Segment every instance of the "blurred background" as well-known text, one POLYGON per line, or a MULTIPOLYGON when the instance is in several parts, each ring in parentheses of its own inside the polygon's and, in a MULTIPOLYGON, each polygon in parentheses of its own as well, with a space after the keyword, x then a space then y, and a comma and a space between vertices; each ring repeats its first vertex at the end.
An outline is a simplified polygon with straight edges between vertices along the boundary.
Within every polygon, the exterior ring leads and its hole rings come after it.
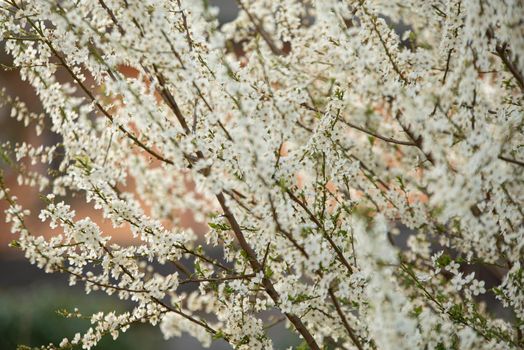
MULTIPOLYGON (((27 261, 19 250, 8 247, 9 242, 17 237, 9 233, 9 227, 4 222, 5 203, 0 200, 0 350, 16 349, 17 345, 40 346, 52 342, 59 343, 64 336, 71 338, 77 332, 83 332, 90 326, 87 320, 66 319, 60 315, 60 310, 73 310, 76 306, 85 316, 101 311, 125 311, 132 306, 97 291, 86 296, 81 285, 69 288, 67 276, 58 274, 47 275, 27 261)), ((112 350, 125 349, 158 349, 162 350, 181 349, 202 349, 199 343, 187 335, 165 342, 158 327, 140 325, 133 327, 114 341, 109 338, 102 341, 96 348, 112 350)), ((21 81, 16 70, 3 69, 2 66, 11 66, 11 59, 5 54, 0 41, 0 88, 7 88, 7 94, 13 97, 18 96, 29 108, 31 112, 41 112, 41 106, 31 86, 21 81)), ((35 145, 42 142, 42 136, 37 141, 34 127, 26 128, 9 116, 11 110, 7 107, 0 107, 0 143, 25 141, 35 145)), ((300 344, 298 338, 285 329, 281 323, 270 332, 276 349, 283 349, 300 344)), ((486 282, 486 287, 490 288, 498 284, 505 271, 490 267, 481 269, 469 266, 464 269, 466 273, 474 271, 486 282)), ((209 3, 220 7, 219 18, 223 24, 236 18, 238 10, 234 0, 210 0, 209 3)), ((510 320, 514 316, 488 293, 479 298, 487 305, 488 310, 497 316, 510 320)), ((22 206, 31 209, 33 214, 38 213, 41 203, 37 192, 26 191, 21 193, 16 193, 22 206)), ((393 238, 395 245, 401 249, 407 249, 406 240, 413 232, 399 225, 400 233, 393 238)), ((41 224, 35 214, 29 220, 29 225, 41 234, 48 236, 52 234, 47 226, 41 224)), ((0 162, 8 186, 16 184, 16 175, 0 162)), ((183 217, 183 224, 191 227, 198 233, 203 233, 206 227, 195 225, 190 215, 183 217)), ((116 242, 125 244, 131 235, 121 229, 115 233, 114 238, 116 242)), ((89 216, 92 211, 86 206, 79 206, 78 200, 75 207, 79 217, 89 216)), ((211 349, 217 350, 230 348, 223 340, 214 341, 211 349)), ((56 135, 48 133, 43 136, 46 143, 53 144, 59 140, 56 135)), ((409 27, 400 23, 391 23, 400 34, 409 27)), ((434 251, 441 249, 435 244, 434 251)), ((67 80, 65 73, 62 79, 67 80)))
MULTIPOLYGON (((80 319, 67 319, 59 313, 63 310, 72 311, 76 306, 85 316, 101 311, 125 311, 132 306, 100 292, 96 292, 86 295, 81 284, 74 287, 68 287, 68 276, 57 274, 47 274, 29 263, 20 251, 7 245, 17 236, 10 234, 9 227, 4 221, 5 202, 1 201, 0 206, 0 349, 7 350, 16 349, 18 345, 37 346, 60 342, 63 337, 73 337, 76 332, 84 332, 89 326, 89 321, 80 319)), ((167 341, 164 340, 159 328, 148 325, 139 325, 131 328, 114 342, 109 336, 95 348, 112 350, 125 349, 202 349, 201 345, 195 340, 187 335, 167 341)), ((0 88, 6 88, 7 94, 12 97, 18 96, 29 108, 31 112, 41 112, 42 108, 32 87, 19 79, 17 70, 3 69, 13 63, 3 50, 3 42, 0 43, 0 88)), ((34 127, 24 128, 21 123, 10 117, 10 107, 0 107, 0 144, 9 141, 14 143, 24 141, 35 145, 42 142, 42 137, 36 138, 34 127)), ((220 8, 219 20, 223 23, 233 20, 236 16, 238 10, 234 0, 211 0, 210 3, 220 8)), ((282 349, 300 342, 282 327, 276 327, 272 334, 277 349, 282 349)), ((20 203, 25 207, 32 209, 32 213, 38 213, 41 203, 37 192, 29 192, 25 186, 25 192, 17 194, 20 203)), ((49 227, 43 226, 34 214, 29 226, 36 228, 39 234, 50 235, 49 227)), ((0 163, 9 188, 16 183, 16 175, 7 168, 4 163, 0 163)), ((230 348, 223 340, 213 342, 212 349, 217 350, 230 348)), ((59 139, 49 132, 43 136, 47 144, 54 144, 59 139)), ((126 232, 119 232, 115 240, 121 243, 126 243, 126 232)), ((90 208, 81 209, 76 205, 79 216, 88 216, 90 208)), ((205 227, 192 227, 201 234, 205 227)), ((187 225, 192 225, 191 216, 185 220, 187 225)))

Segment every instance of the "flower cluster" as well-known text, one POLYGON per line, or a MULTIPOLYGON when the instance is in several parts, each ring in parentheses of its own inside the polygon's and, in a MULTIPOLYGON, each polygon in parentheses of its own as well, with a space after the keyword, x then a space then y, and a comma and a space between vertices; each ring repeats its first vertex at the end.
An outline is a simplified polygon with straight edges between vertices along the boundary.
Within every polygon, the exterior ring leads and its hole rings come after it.
POLYGON ((216 9, 204 1, 182 0, 0 0, 0 39, 20 76, 34 87, 45 113, 31 114, 23 103, 2 93, 2 104, 12 107, 11 115, 28 126, 35 124, 43 145, 22 143, 2 145, 2 157, 19 178, 19 186, 32 187, 42 194, 43 208, 38 216, 57 234, 50 238, 38 234, 25 218, 35 215, 22 207, 2 175, 0 195, 9 205, 5 215, 17 237, 11 245, 21 248, 30 261, 49 272, 69 274, 71 284, 84 282, 86 292, 98 290, 133 302, 133 309, 123 314, 94 314, 91 329, 46 349, 91 348, 107 333, 114 337, 139 321, 159 325, 166 339, 187 332, 207 346, 215 339, 223 339, 236 349, 273 349, 268 329, 281 322, 298 334, 309 349, 515 349, 524 347, 524 26, 522 1, 406 0, 237 0, 240 11, 236 19, 220 26, 216 9), (116 244, 101 222, 128 233, 131 244, 116 244), (197 225, 209 227, 203 236, 181 221, 181 213, 192 213, 197 225), (509 317, 499 318, 489 306, 498 303, 507 308, 509 317), (76 206, 91 205, 93 217, 78 217, 76 206), (43 138, 49 132, 59 135, 59 143, 49 146, 43 138))

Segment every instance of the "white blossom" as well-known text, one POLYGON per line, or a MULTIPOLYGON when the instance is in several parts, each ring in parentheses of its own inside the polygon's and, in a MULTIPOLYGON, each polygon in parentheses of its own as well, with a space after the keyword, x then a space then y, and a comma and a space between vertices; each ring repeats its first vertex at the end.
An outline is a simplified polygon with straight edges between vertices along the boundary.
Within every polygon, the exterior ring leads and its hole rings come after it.
POLYGON ((214 339, 223 339, 236 349, 273 349, 269 329, 281 320, 312 349, 514 349, 523 348, 524 301, 522 259, 524 247, 524 146, 524 35, 522 1, 390 0, 237 0, 240 12, 234 21, 219 25, 217 8, 205 1, 125 0, 0 0, 0 40, 19 76, 35 89, 44 112, 34 114, 25 102, 1 89, 0 102, 15 120, 36 131, 37 137, 1 144, 0 155, 17 182, 7 172, 0 177, 0 198, 8 204, 4 215, 14 235, 12 247, 21 249, 29 261, 48 272, 69 274, 69 284, 83 283, 86 292, 99 291, 129 302, 131 309, 121 314, 112 312, 92 314, 90 328, 46 349, 93 348, 105 334, 114 337, 140 321, 159 326, 166 339, 188 333, 208 347, 214 339), (499 319, 480 298, 505 306, 514 317, 499 319), (23 208, 21 197, 41 198, 42 208, 23 208), (41 235, 32 215, 48 225, 54 235, 41 235), (125 246, 115 239, 119 231, 129 239, 125 246), (189 213, 194 222, 183 221, 189 213))

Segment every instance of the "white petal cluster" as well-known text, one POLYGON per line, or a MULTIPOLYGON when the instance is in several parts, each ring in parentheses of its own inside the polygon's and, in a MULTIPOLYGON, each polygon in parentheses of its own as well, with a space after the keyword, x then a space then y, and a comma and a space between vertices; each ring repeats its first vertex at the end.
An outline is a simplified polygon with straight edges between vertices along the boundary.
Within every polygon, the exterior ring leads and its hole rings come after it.
POLYGON ((518 349, 524 347, 524 8, 522 1, 408 0, 238 0, 238 18, 221 26, 217 19, 218 9, 203 1, 181 0, 0 0, 0 41, 20 77, 32 85, 45 112, 34 114, 24 102, 1 89, 0 102, 22 126, 37 129, 34 137, 0 145, 0 157, 10 170, 0 175, 0 198, 8 204, 4 215, 15 237, 10 246, 21 249, 30 262, 47 271, 68 274, 70 284, 82 283, 87 293, 97 290, 132 303, 129 312, 93 314, 90 329, 47 349, 93 348, 104 335, 116 336, 137 322, 158 325, 166 339, 188 333, 208 347, 214 339, 223 339, 236 349, 273 349, 270 328, 281 323, 298 334, 309 349, 518 349), (40 218, 50 228, 42 233, 32 216, 40 218), (41 198, 40 205, 22 206, 26 198, 41 198), (505 319, 492 311, 505 307, 505 319))

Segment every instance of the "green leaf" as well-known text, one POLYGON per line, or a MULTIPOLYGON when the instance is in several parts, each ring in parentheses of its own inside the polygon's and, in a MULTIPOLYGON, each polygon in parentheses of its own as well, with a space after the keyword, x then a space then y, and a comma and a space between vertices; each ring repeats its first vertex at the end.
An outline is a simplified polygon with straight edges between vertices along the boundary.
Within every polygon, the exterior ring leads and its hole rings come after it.
POLYGON ((209 224, 208 222, 208 226, 213 229, 219 231, 227 231, 231 229, 232 228, 228 225, 224 223, 214 223, 210 222, 209 224))

